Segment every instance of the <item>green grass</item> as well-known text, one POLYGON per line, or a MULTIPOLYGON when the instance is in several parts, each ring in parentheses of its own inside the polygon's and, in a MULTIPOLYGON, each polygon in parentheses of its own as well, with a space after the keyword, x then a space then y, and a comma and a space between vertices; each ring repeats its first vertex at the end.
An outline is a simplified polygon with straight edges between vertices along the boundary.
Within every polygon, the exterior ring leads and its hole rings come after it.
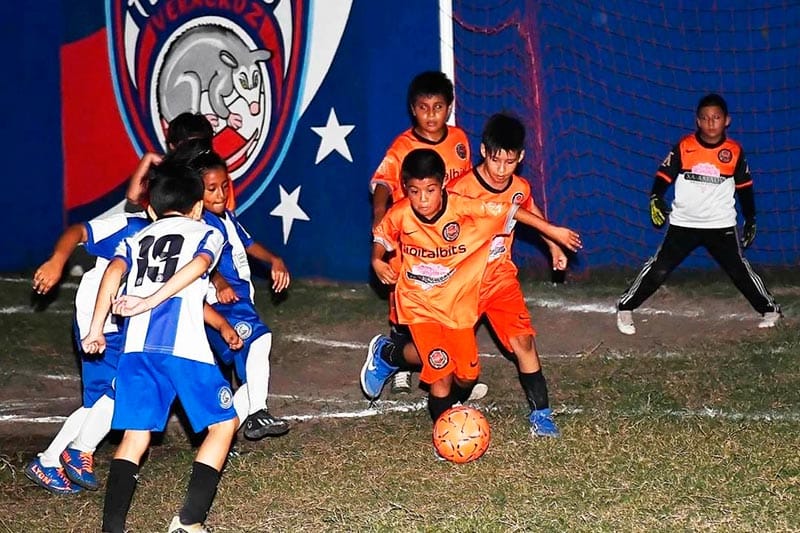
MULTIPOLYGON (((492 443, 486 455, 474 463, 458 466, 434 460, 430 438, 431 424, 425 411, 348 419, 328 419, 297 423, 286 437, 259 443, 239 443, 245 454, 228 463, 208 523, 214 532, 313 531, 432 531, 465 532, 528 531, 800 531, 800 371, 797 364, 800 336, 791 315, 786 325, 767 335, 744 336, 738 339, 714 339, 692 349, 672 350, 667 337, 645 351, 620 349, 613 355, 546 360, 546 368, 563 438, 556 440, 533 439, 527 434, 526 411, 511 365, 486 365, 484 378, 493 386, 484 409, 492 428, 492 443)), ((99 527, 103 493, 86 493, 73 498, 54 497, 33 486, 21 473, 25 462, 40 444, 19 435, 5 435, 0 443, 0 531, 96 531, 99 527)), ((297 282, 286 300, 277 304, 261 296, 259 306, 276 333, 346 331, 382 325, 386 305, 367 286, 297 282)), ((171 428, 144 465, 127 526, 134 532, 162 531, 181 504, 194 451, 180 428, 171 428)), ((69 314, 0 315, 0 366, 2 372, 69 369, 69 314)), ((531 281, 525 292, 577 300, 617 295, 620 289, 573 283, 565 291, 551 292, 549 285, 531 281)), ((679 286, 694 297, 729 298, 729 289, 714 284, 679 286)), ((107 443, 98 453, 98 475, 104 480, 113 447, 107 443)), ((25 292, 1 284, 0 308, 25 292)), ((336 349, 302 355, 315 365, 314 357, 343 357, 336 349)), ((790 308, 797 306, 797 296, 782 298, 790 308)), ((790 295, 790 284, 774 287, 790 295)))

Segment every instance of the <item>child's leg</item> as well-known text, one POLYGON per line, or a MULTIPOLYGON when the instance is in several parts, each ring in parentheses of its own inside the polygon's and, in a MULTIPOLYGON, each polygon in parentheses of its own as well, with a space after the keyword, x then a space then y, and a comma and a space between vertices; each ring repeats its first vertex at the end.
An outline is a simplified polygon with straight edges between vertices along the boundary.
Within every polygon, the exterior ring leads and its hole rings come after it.
POLYGON ((180 523, 187 525, 205 522, 216 492, 221 472, 238 425, 236 418, 227 421, 214 424, 208 427, 208 433, 198 451, 192 470, 185 500, 179 515, 180 523))
POLYGON ((102 532, 117 533, 124 531, 125 522, 136 486, 140 461, 150 442, 150 432, 139 430, 126 430, 121 442, 110 465, 103 511, 103 519, 102 532))
POLYGON ((769 312, 780 312, 780 308, 772 295, 767 289, 762 280, 755 272, 742 254, 736 232, 729 228, 725 230, 708 230, 707 236, 704 243, 710 254, 728 275, 740 292, 745 296, 752 307, 761 314, 769 312))
POLYGON ((43 466, 48 467, 61 467, 60 460, 61 452, 67 447, 69 443, 75 439, 88 415, 89 409, 84 407, 80 407, 68 416, 61 428, 45 451, 40 454, 39 459, 43 466))
POLYGON ((60 461, 68 478, 74 483, 88 490, 97 490, 98 482, 94 472, 94 461, 93 454, 99 444, 110 430, 114 407, 114 400, 105 394, 89 409, 89 413, 76 437, 61 454, 60 461))
POLYGON ((674 226, 670 226, 663 242, 654 256, 647 261, 633 282, 621 297, 617 305, 619 311, 631 311, 636 309, 660 287, 670 274, 702 241, 697 230, 674 226))
POLYGON ((272 333, 266 333, 252 342, 245 362, 248 388, 249 402, 249 410, 248 415, 256 412, 262 409, 267 409, 267 402, 270 373, 270 363, 269 358, 271 350, 272 340, 272 333))

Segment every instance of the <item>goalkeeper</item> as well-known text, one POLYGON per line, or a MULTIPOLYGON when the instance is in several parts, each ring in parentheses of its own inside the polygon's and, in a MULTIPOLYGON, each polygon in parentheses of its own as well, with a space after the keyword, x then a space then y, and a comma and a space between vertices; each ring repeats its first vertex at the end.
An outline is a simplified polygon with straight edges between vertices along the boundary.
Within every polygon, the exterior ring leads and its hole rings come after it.
POLYGON ((633 313, 667 278, 672 271, 697 247, 704 247, 729 276, 739 290, 762 317, 758 328, 773 328, 782 317, 780 307, 743 255, 742 250, 752 244, 756 234, 756 213, 751 175, 741 145, 725 135, 731 120, 725 100, 717 94, 709 94, 700 99, 696 111, 697 131, 682 138, 665 159, 657 171, 650 198, 651 221, 657 227, 663 226, 669 217, 670 223, 663 242, 653 257, 648 260, 617 304, 617 329, 625 335, 636 334, 633 313), (734 192, 738 198, 744 224, 742 235, 738 233, 734 192), (663 198, 668 188, 674 182, 675 192, 671 211, 663 198))

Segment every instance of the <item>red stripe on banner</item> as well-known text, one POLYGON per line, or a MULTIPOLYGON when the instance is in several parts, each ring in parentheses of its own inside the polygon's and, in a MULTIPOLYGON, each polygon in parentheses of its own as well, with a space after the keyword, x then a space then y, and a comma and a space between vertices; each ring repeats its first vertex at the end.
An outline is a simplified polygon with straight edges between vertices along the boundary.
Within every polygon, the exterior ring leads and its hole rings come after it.
POLYGON ((106 29, 103 29, 87 37, 62 46, 61 52, 62 107, 64 159, 65 206, 68 210, 94 201, 104 196, 127 180, 138 162, 138 157, 129 139, 119 112, 113 89, 108 58, 106 29))

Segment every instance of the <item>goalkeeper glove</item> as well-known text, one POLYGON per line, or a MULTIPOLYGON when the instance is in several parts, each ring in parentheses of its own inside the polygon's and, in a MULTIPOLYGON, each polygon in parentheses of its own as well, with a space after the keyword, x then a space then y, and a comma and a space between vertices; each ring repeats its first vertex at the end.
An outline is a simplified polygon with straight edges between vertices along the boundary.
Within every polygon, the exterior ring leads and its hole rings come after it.
POLYGON ((654 226, 658 228, 663 226, 670 212, 670 210, 665 201, 661 197, 656 194, 652 194, 650 197, 650 211, 651 221, 654 226))
POLYGON ((748 248, 753 242, 755 238, 756 234, 756 222, 755 218, 750 218, 745 221, 743 229, 743 234, 740 241, 743 248, 748 248))

